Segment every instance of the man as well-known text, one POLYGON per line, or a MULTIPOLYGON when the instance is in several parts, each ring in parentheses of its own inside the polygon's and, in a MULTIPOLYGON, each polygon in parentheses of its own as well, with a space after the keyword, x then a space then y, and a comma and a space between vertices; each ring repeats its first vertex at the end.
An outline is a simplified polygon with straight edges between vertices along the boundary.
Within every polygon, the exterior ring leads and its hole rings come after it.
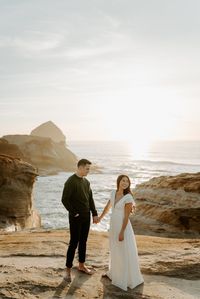
POLYGON ((65 207, 69 213, 70 240, 67 252, 66 263, 66 267, 64 277, 67 281, 71 282, 71 270, 73 263, 75 252, 78 245, 79 264, 78 270, 83 272, 87 274, 92 274, 92 271, 85 266, 86 246, 90 225, 90 213, 92 212, 93 219, 93 223, 98 223, 98 217, 93 198, 92 192, 89 181, 85 177, 89 173, 91 162, 86 159, 81 159, 77 165, 77 171, 71 176, 68 179, 65 183, 62 196, 62 202, 65 207))

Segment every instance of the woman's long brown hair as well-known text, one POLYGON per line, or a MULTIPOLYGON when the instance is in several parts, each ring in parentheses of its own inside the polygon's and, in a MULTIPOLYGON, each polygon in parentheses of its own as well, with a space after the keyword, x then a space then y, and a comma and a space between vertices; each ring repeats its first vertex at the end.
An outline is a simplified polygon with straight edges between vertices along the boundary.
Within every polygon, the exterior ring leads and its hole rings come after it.
POLYGON ((131 182, 129 177, 127 175, 121 174, 123 175, 119 175, 117 179, 117 192, 119 189, 119 185, 121 180, 125 177, 128 179, 129 185, 126 189, 123 190, 123 194, 125 195, 130 193, 132 196, 132 193, 130 189, 131 182))

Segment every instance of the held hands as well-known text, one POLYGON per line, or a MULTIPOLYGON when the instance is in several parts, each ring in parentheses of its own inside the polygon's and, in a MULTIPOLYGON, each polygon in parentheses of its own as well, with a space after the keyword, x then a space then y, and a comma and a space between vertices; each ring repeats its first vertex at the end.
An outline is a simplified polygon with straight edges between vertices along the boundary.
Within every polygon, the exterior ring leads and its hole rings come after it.
POLYGON ((98 216, 93 216, 93 223, 98 224, 100 221, 98 216))
POLYGON ((93 216, 93 223, 97 224, 101 222, 99 221, 101 221, 103 217, 102 214, 99 216, 93 216))
MULTIPOLYGON (((96 216, 93 216, 93 223, 98 224, 100 221, 101 220, 100 217, 96 216)), ((79 216, 78 212, 74 217, 75 218, 79 217, 79 216)))
POLYGON ((100 223, 100 222, 102 218, 99 216, 94 216, 93 219, 93 223, 97 224, 100 223))

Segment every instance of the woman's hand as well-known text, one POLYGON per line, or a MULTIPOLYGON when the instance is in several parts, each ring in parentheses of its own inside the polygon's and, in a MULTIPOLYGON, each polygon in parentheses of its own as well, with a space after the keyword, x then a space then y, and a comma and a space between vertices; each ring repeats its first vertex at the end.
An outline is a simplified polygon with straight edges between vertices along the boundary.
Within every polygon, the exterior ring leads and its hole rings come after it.
POLYGON ((118 239, 120 242, 124 240, 124 232, 120 232, 118 238, 118 239))

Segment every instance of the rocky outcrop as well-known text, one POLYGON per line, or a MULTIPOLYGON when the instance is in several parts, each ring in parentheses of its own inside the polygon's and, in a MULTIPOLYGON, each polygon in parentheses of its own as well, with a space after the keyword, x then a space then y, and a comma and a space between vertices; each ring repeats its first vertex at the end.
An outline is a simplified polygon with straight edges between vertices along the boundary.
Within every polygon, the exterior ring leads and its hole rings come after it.
POLYGON ((36 169, 31 165, 18 159, 4 155, 0 155, 0 230, 9 230, 13 231, 19 230, 25 228, 31 228, 40 227, 41 224, 41 220, 39 215, 33 206, 33 202, 32 191, 34 182, 37 175, 36 169))
POLYGON ((55 173, 61 171, 74 171, 76 166, 77 160, 76 156, 61 142, 61 143, 54 142, 51 138, 35 136, 27 135, 7 135, 2 137, 10 143, 17 145, 23 155, 23 160, 30 163, 38 169, 39 174, 50 174, 55 173))
POLYGON ((52 121, 48 121, 35 128, 35 129, 31 131, 31 135, 36 136, 44 137, 48 137, 52 139, 55 142, 65 144, 66 139, 64 134, 63 133, 52 121))
POLYGON ((2 138, 0 138, 0 154, 3 154, 11 156, 16 158, 20 158, 23 159, 23 157, 24 157, 22 152, 20 151, 19 147, 15 144, 10 144, 6 139, 2 138))
POLYGON ((136 236, 141 269, 144 279, 144 284, 134 289, 128 289, 126 292, 112 285, 110 280, 101 276, 108 270, 109 257, 108 234, 95 231, 90 232, 87 245, 87 265, 95 270, 93 275, 89 276, 78 271, 76 266, 79 261, 74 260, 74 266, 72 269, 72 281, 70 284, 63 280, 64 267, 66 256, 66 249, 70 238, 69 230, 62 230, 34 231, 30 232, 26 231, 13 233, 0 234, 0 298, 18 298, 37 299, 61 298, 78 299, 82 298, 95 299, 117 299, 122 298, 126 299, 130 298, 135 299, 170 299, 174 298, 179 299, 192 299, 199 298, 199 285, 200 273, 199 254, 200 240, 196 239, 183 239, 165 238, 145 236, 136 236))
POLYGON ((151 231, 153 233, 168 233, 169 235, 178 234, 181 236, 182 233, 191 234, 200 234, 200 173, 192 174, 182 174, 175 176, 163 176, 151 179, 147 182, 137 185, 133 192, 134 196, 136 200, 137 208, 136 214, 132 218, 132 222, 136 232, 138 228, 143 229, 143 233, 151 231))

